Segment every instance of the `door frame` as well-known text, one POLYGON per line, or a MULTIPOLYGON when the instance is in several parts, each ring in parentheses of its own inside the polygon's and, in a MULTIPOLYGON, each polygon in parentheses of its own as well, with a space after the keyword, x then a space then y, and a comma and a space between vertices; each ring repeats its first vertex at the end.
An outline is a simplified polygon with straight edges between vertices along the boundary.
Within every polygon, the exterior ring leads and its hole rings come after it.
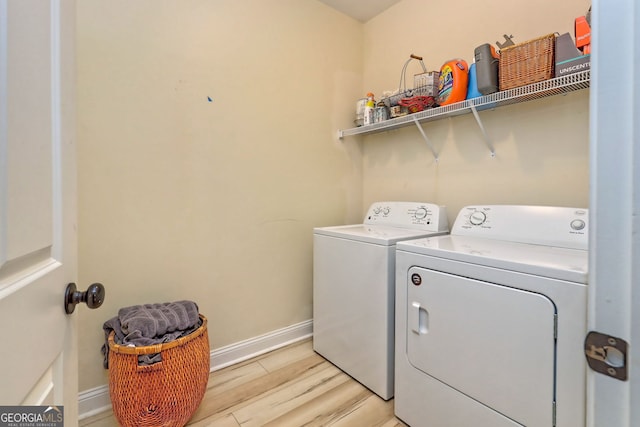
POLYGON ((640 9, 634 0, 618 0, 613 4, 600 0, 594 0, 592 14, 592 41, 593 51, 591 69, 590 114, 590 257, 588 326, 590 331, 596 331, 624 339, 631 344, 626 363, 629 375, 628 381, 620 381, 591 370, 587 373, 587 426, 594 427, 609 425, 623 427, 640 426, 640 372, 637 368, 640 357, 634 353, 633 343, 640 343, 640 125, 637 118, 640 114, 640 80, 636 76, 640 69, 640 29, 640 9))

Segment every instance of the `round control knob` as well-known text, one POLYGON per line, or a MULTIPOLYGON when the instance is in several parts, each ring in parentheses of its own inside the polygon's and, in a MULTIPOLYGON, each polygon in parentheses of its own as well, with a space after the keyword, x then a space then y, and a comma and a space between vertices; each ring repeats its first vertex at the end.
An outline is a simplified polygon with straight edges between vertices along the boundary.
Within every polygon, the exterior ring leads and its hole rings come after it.
POLYGON ((572 229, 578 231, 584 229, 586 225, 585 221, 578 219, 571 221, 570 225, 572 229))
POLYGON ((390 209, 389 207, 385 207, 384 209, 383 207, 383 213, 384 215, 388 215, 390 213, 390 209))
POLYGON ((381 208, 379 207, 375 207, 373 211, 374 211, 374 214, 379 214, 381 212, 381 208))
POLYGON ((422 207, 417 209, 414 215, 415 218, 420 219, 424 219, 427 215, 427 209, 422 207))
POLYGON ((479 211, 475 211, 470 215, 469 220, 472 225, 479 225, 483 224, 486 220, 486 214, 483 212, 479 211))

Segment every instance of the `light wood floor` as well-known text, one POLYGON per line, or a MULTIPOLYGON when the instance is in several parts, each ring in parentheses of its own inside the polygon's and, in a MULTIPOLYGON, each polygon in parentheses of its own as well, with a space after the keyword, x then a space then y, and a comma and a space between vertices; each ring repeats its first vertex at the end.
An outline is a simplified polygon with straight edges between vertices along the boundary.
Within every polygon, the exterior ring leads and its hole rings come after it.
MULTIPOLYGON (((190 421, 188 426, 244 427, 263 426, 291 427, 314 426, 357 427, 384 427, 407 426, 393 416, 393 399, 386 402, 341 371, 313 351, 312 343, 309 339, 211 373, 208 384, 208 389, 200 406, 190 421)), ((110 427, 119 425, 110 411, 80 421, 80 427, 110 427)))

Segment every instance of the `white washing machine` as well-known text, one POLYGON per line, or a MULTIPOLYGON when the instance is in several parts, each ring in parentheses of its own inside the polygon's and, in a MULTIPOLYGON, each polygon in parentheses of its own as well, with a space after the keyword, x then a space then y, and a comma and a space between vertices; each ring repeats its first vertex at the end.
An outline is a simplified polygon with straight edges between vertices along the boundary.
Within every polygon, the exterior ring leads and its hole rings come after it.
POLYGON ((371 205, 362 224, 318 228, 314 228, 313 283, 313 346, 314 350, 385 400, 393 397, 394 371, 394 319, 395 245, 399 241, 447 233, 448 229, 446 208, 432 204, 408 202, 379 202, 371 205))
POLYGON ((396 331, 395 414, 412 427, 492 427, 515 426, 540 427, 585 427, 586 371, 583 343, 586 334, 588 255, 588 213, 586 209, 521 206, 469 206, 460 211, 449 235, 397 243, 396 259, 396 331))

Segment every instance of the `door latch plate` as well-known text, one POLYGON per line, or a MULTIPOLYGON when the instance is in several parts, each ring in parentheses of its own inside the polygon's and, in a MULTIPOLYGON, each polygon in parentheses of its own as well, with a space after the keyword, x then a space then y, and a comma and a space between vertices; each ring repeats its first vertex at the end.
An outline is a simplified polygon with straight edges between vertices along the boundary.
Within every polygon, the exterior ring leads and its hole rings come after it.
POLYGON ((595 371, 619 380, 624 381, 628 380, 627 356, 628 344, 625 340, 598 332, 592 331, 587 334, 584 345, 585 354, 589 367, 595 371))

